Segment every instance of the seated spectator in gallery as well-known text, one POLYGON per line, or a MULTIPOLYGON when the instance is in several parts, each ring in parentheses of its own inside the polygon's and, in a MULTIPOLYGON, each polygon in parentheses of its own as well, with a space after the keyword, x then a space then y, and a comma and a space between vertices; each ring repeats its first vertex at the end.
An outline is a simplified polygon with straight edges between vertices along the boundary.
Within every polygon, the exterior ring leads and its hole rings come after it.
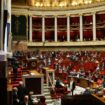
POLYGON ((96 71, 99 71, 100 69, 100 65, 98 64, 97 63, 96 71))
POLYGON ((98 86, 102 86, 103 82, 104 81, 100 78, 98 78, 97 82, 98 86))
POLYGON ((70 75, 73 76, 77 76, 77 73, 75 69, 71 71, 70 70, 70 75))

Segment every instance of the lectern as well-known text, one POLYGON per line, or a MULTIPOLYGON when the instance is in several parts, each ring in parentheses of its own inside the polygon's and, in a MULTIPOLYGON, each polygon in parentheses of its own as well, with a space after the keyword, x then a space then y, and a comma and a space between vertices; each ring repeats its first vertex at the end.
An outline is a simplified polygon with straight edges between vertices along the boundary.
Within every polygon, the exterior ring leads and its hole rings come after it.
POLYGON ((34 70, 31 70, 30 74, 27 74, 22 76, 23 82, 25 86, 28 91, 28 92, 33 91, 34 93, 34 95, 39 96, 43 95, 43 74, 41 74, 34 70))

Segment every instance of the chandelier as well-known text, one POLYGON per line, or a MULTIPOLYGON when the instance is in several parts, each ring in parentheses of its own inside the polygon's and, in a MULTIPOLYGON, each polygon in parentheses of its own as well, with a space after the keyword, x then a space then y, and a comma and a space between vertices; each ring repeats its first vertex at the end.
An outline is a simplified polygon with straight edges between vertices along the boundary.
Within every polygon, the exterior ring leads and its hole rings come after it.
POLYGON ((100 2, 105 1, 105 0, 31 0, 31 5, 37 7, 65 7, 76 6, 85 5, 89 4, 96 3, 100 2))

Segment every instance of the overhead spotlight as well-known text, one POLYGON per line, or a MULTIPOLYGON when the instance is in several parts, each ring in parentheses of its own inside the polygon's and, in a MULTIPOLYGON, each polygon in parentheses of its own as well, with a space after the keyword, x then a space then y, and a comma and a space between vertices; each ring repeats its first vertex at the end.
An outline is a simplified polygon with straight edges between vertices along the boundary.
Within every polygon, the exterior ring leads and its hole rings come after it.
POLYGON ((90 3, 92 3, 92 0, 87 1, 90 3))
POLYGON ((50 5, 50 3, 48 3, 45 5, 49 7, 50 5))
POLYGON ((83 2, 86 4, 88 4, 88 1, 87 0, 83 2))
POLYGON ((72 2, 73 7, 74 6, 78 5, 78 3, 74 1, 75 2, 72 2))
POLYGON ((35 6, 38 7, 40 6, 40 3, 38 2, 36 2, 35 6))
POLYGON ((41 3, 40 5, 42 8, 43 4, 43 3, 41 3))
POLYGON ((63 3, 62 2, 58 5, 61 7, 63 7, 63 3))

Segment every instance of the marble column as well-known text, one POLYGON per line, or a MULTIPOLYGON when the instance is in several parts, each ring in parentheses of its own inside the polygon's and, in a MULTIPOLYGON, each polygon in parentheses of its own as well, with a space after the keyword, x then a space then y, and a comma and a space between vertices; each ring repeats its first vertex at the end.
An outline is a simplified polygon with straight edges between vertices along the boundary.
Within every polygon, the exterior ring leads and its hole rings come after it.
MULTIPOLYGON (((3 27, 4 29, 3 28, 4 32, 3 34, 4 40, 4 44, 3 42, 4 46, 4 51, 7 52, 8 52, 9 48, 8 43, 9 45, 10 40, 9 42, 9 36, 11 32, 11 0, 4 0, 4 19, 3 17, 4 20, 2 21, 7 20, 5 22, 5 26, 3 27), (7 12, 8 10, 8 14, 7 12), (9 30, 9 31, 8 32, 8 30, 9 30)), ((4 23, 3 24, 4 26, 4 23)))
POLYGON ((96 41, 96 16, 94 12, 93 15, 93 41, 96 41))
POLYGON ((43 15, 42 20, 42 42, 45 42, 45 17, 43 15))
POLYGON ((67 40, 69 43, 70 39, 70 16, 67 16, 67 40))
POLYGON ((54 27, 55 38, 55 42, 57 42, 57 16, 55 16, 54 27))
POLYGON ((29 41, 32 42, 32 17, 31 15, 29 21, 30 19, 30 23, 29 28, 30 28, 29 35, 29 41))
POLYGON ((80 41, 83 41, 83 17, 81 13, 80 16, 80 41))
POLYGON ((29 28, 28 23, 29 23, 28 20, 29 22, 28 17, 26 14, 26 38, 28 42, 28 30, 29 32, 28 26, 29 28))
POLYGON ((7 7, 8 13, 9 15, 7 19, 7 23, 9 23, 10 24, 9 31, 9 37, 7 38, 8 42, 7 40, 8 44, 7 42, 8 49, 6 49, 10 52, 11 51, 12 43, 12 39, 11 28, 11 0, 7 0, 7 7))
POLYGON ((4 25, 3 21, 4 23, 3 19, 3 15, 4 11, 3 13, 4 9, 4 4, 3 6, 4 2, 3 1, 5 0, 1 0, 1 7, 0 5, 1 9, 0 7, 1 11, 0 20, 1 18, 0 25, 0 50, 3 50, 3 23, 4 25))

